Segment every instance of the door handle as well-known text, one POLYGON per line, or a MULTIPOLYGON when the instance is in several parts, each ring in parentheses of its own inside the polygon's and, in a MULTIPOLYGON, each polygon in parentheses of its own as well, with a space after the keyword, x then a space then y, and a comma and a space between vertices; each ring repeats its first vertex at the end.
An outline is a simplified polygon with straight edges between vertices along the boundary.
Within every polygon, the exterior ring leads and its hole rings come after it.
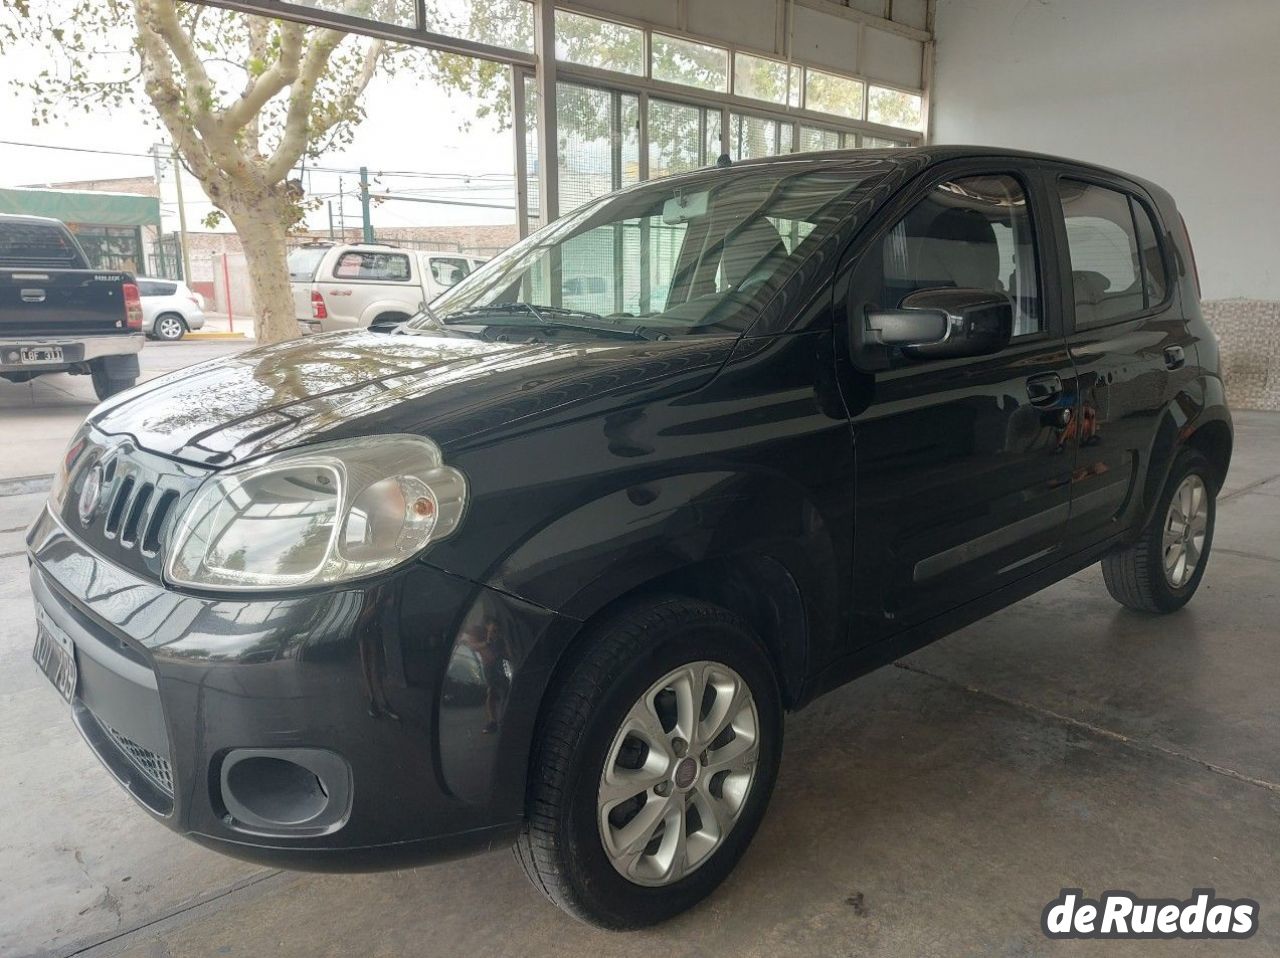
POLYGON ((1164 351, 1164 359, 1166 367, 1171 370, 1175 370, 1181 368, 1185 363, 1185 354, 1183 348, 1177 345, 1166 347, 1164 351))
POLYGON ((1026 380, 1027 394, 1032 405, 1043 407, 1053 405, 1059 400, 1063 393, 1063 385, 1060 377, 1056 374, 1044 374, 1031 377, 1026 380))

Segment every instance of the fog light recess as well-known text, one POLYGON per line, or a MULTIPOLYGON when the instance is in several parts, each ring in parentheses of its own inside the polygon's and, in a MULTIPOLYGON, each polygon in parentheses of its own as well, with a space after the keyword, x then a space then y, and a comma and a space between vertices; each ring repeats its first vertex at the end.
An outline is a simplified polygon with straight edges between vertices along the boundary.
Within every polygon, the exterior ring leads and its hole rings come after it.
POLYGON ((351 772, 346 762, 338 754, 322 749, 236 749, 227 754, 222 761, 220 776, 221 797, 232 827, 261 834, 286 835, 314 835, 332 833, 345 824, 351 805, 351 772))

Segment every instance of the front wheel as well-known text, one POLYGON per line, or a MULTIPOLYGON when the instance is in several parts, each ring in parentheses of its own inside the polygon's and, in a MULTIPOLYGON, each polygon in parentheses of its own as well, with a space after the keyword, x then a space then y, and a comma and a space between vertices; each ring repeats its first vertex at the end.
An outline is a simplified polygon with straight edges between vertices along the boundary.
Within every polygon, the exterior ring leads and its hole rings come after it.
POLYGON ((666 597, 635 605, 595 630, 570 673, 555 688, 541 723, 531 767, 527 823, 515 851, 530 880, 563 910, 588 923, 615 930, 662 922, 694 905, 717 887, 745 851, 764 814, 777 774, 782 742, 782 711, 776 678, 766 651, 744 623, 723 608, 693 600, 666 597))
POLYGON ((1152 518, 1137 541, 1104 557, 1102 563, 1104 581, 1112 597, 1126 607, 1140 611, 1166 613, 1178 610, 1192 598, 1203 576, 1211 548, 1216 514, 1216 487, 1212 470, 1207 460, 1198 452, 1188 449, 1179 454, 1171 468, 1169 478, 1152 518))

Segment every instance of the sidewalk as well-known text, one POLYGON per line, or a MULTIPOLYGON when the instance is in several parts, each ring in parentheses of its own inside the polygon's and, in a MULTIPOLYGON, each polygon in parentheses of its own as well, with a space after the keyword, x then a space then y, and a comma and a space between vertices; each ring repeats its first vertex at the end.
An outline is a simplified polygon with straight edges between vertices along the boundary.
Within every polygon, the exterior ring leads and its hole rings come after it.
POLYGON ((240 314, 230 317, 224 313, 205 311, 206 324, 199 330, 190 332, 184 338, 188 340, 201 341, 211 341, 245 339, 254 340, 254 316, 240 314))

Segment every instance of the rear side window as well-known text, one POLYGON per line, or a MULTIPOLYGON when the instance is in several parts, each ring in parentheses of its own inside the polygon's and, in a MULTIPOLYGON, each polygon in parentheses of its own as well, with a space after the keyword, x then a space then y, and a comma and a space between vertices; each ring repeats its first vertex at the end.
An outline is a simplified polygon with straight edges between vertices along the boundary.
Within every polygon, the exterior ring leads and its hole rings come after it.
POLYGON ((1127 193, 1094 184, 1063 178, 1058 187, 1067 236, 1077 328, 1087 328, 1119 321, 1140 313, 1164 300, 1167 285, 1163 258, 1156 230, 1146 207, 1127 193))
POLYGON ((138 280, 137 284, 139 295, 143 297, 153 297, 172 296, 176 294, 177 290, 176 284, 142 280, 138 280))
POLYGON ((407 282, 410 278, 409 258, 406 254, 365 251, 347 251, 339 257, 333 272, 335 278, 349 280, 359 280, 385 282, 407 282))
POLYGON ((63 229, 53 224, 0 221, 0 263, 19 265, 34 263, 63 265, 70 268, 81 267, 80 254, 63 229))

